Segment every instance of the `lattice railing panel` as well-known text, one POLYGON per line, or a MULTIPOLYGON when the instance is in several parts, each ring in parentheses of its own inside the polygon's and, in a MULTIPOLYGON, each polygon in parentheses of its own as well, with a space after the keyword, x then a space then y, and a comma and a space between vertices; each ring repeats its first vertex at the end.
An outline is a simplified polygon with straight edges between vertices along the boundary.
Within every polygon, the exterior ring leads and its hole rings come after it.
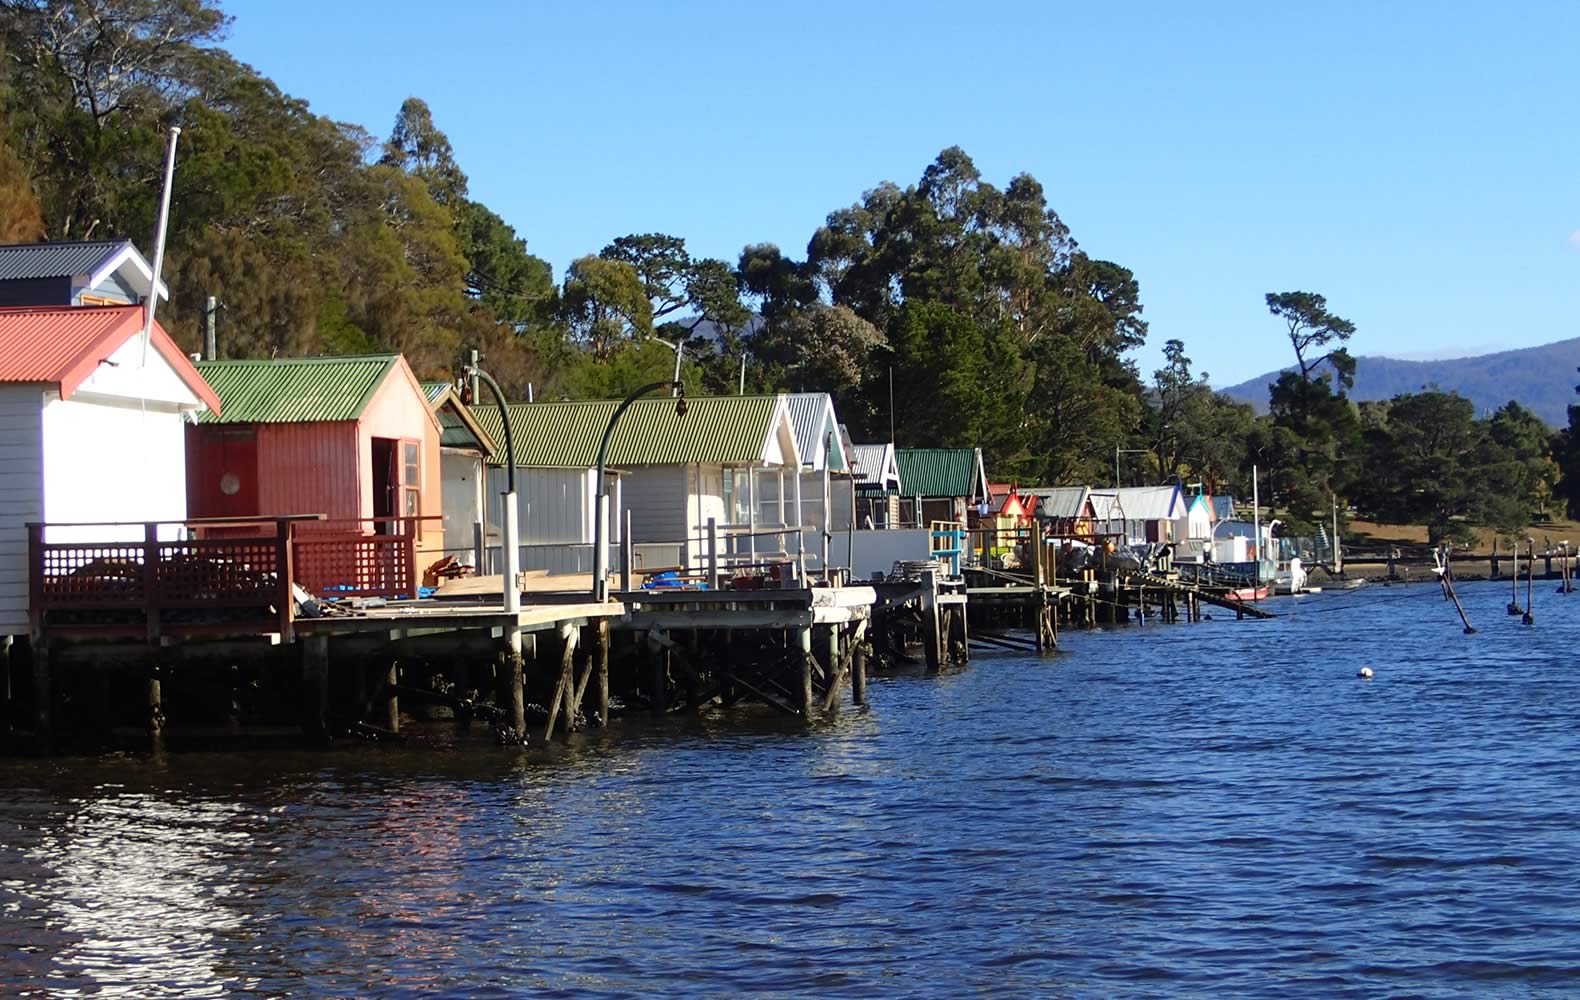
POLYGON ((39 594, 49 606, 68 608, 137 606, 147 601, 147 593, 143 543, 46 544, 41 546, 39 594))
POLYGON ((159 601, 165 607, 216 605, 249 606, 272 600, 278 592, 281 546, 275 538, 235 538, 162 543, 158 547, 159 601))
POLYGON ((358 596, 411 597, 416 593, 414 574, 414 540, 408 535, 338 533, 316 530, 298 533, 293 543, 293 559, 296 581, 315 595, 325 598, 358 596))

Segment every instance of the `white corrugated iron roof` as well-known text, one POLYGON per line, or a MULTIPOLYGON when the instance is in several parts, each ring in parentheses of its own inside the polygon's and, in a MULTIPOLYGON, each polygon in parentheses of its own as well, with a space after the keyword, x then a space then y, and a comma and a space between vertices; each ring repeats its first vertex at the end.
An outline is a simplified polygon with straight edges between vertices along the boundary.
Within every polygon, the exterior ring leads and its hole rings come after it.
POLYGON ((855 466, 856 481, 860 484, 886 489, 900 490, 901 484, 893 443, 879 444, 852 444, 852 455, 855 466))
POLYGON ((786 393, 785 397, 796 437, 798 449, 805 465, 815 470, 822 470, 825 466, 832 471, 842 472, 848 470, 848 462, 831 396, 827 393, 786 393))
POLYGON ((1059 519, 1072 519, 1082 515, 1091 492, 1090 488, 1082 486, 1067 487, 1038 488, 1033 491, 1040 499, 1038 511, 1041 517, 1059 519))
MULTIPOLYGON (((1127 487, 1105 493, 1118 508, 1112 515, 1131 521, 1173 520, 1183 515, 1185 511, 1178 486, 1154 486, 1150 487, 1127 487)), ((1093 492, 1094 505, 1099 494, 1093 492)), ((1109 516, 1100 511, 1099 516, 1109 516)))

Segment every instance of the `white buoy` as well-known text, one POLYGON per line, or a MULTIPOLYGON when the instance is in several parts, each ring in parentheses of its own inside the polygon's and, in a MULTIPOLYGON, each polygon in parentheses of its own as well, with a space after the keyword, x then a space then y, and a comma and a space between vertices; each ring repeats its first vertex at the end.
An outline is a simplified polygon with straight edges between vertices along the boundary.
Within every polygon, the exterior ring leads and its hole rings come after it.
POLYGON ((1371 679, 1374 675, 1373 669, 1368 666, 1362 666, 1358 672, 1357 676, 1362 679, 1371 679))

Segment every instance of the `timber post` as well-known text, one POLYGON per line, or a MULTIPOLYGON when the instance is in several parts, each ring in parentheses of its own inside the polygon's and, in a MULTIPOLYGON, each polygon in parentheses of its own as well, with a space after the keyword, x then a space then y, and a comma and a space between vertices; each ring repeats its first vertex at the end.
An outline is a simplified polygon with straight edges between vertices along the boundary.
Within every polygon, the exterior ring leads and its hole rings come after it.
POLYGON ((937 571, 929 569, 922 573, 921 607, 924 650, 927 669, 931 672, 937 672, 942 666, 942 642, 939 603, 939 581, 937 571))
POLYGON ((397 660, 391 659, 387 666, 383 668, 383 684, 384 726, 391 733, 398 733, 400 728, 400 713, 398 692, 399 680, 399 664, 397 660))
POLYGON ((329 636, 320 634, 312 634, 302 640, 303 731, 311 738, 318 740, 327 740, 329 736, 328 717, 329 670, 329 636))
POLYGON ((609 705, 610 697, 609 674, 610 652, 610 626, 607 618, 600 618, 596 625, 596 633, 593 648, 593 669, 596 677, 595 694, 595 708, 599 726, 607 726, 609 722, 609 705))
POLYGON ((718 522, 716 518, 710 517, 707 521, 707 585, 710 590, 717 591, 721 588, 719 557, 719 539, 718 522))
POLYGON ((522 651, 507 641, 501 647, 498 659, 500 670, 499 682, 502 688, 504 706, 509 713, 509 724, 513 741, 520 742, 526 738, 526 724, 524 690, 525 661, 522 651))
POLYGON ((49 644, 39 633, 35 632, 32 643, 33 715, 34 732, 40 741, 47 741, 52 729, 51 701, 52 697, 52 675, 49 644))
POLYGON ((14 637, 10 635, 0 636, 0 732, 10 732, 14 729, 13 710, 13 690, 11 672, 13 663, 14 637))
POLYGON ((152 743, 157 748, 161 740, 165 719, 162 702, 162 675, 160 665, 150 656, 147 666, 146 693, 147 697, 146 712, 146 725, 152 743))
POLYGON ((850 635, 851 693, 852 706, 861 706, 866 704, 867 697, 866 693, 868 660, 872 650, 869 635, 869 623, 864 620, 856 623, 850 635))
POLYGON ((815 706, 812 668, 814 660, 812 627, 806 626, 796 630, 796 643, 792 648, 798 652, 800 678, 799 689, 799 708, 804 719, 811 721, 815 706))

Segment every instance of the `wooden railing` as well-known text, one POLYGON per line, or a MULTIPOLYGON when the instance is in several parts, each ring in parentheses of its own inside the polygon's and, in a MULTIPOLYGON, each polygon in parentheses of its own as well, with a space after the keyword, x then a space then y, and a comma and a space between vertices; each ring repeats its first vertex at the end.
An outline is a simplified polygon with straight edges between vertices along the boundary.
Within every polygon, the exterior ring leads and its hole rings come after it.
POLYGON ((319 598, 372 597, 395 598, 416 598, 421 579, 417 569, 416 542, 417 521, 441 518, 381 518, 326 520, 298 525, 293 538, 295 581, 319 598))
POLYGON ((165 636, 242 633, 280 633, 287 641, 291 636, 295 602, 292 595, 292 517, 246 521, 28 524, 30 620, 34 635, 97 635, 139 637, 154 643, 165 636), (202 538, 196 530, 205 524, 256 527, 255 532, 243 537, 202 538), (183 539, 161 538, 179 532, 189 536, 183 539), (62 541, 62 536, 81 535, 83 540, 62 541))

